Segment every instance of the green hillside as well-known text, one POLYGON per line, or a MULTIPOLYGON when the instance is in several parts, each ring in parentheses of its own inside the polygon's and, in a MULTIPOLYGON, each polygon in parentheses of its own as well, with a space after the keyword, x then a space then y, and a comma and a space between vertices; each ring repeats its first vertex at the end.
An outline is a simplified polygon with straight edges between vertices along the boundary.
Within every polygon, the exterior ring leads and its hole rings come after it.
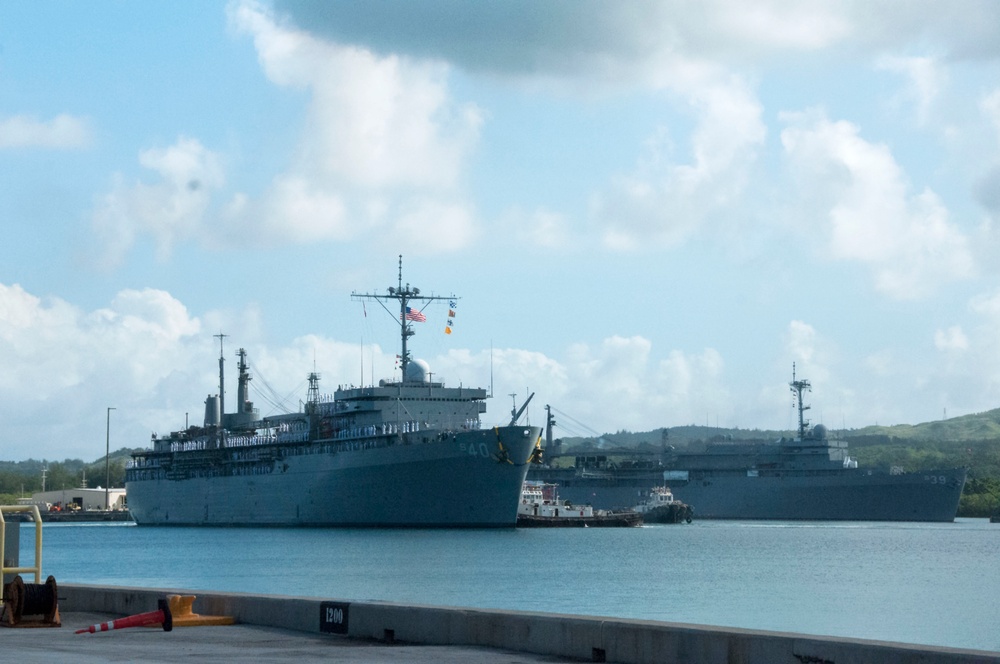
POLYGON ((935 440, 973 441, 1000 440, 1000 408, 989 411, 915 425, 869 426, 851 433, 857 436, 880 436, 892 439, 933 441, 935 440))

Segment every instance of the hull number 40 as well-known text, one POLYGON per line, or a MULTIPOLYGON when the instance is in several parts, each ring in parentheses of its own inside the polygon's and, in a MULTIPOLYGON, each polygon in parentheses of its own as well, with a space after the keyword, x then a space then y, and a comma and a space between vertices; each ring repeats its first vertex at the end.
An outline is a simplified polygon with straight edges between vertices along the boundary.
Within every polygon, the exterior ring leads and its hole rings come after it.
POLYGON ((490 453, 485 442, 481 442, 477 444, 475 443, 460 443, 460 450, 472 456, 480 456, 486 458, 490 458, 490 453))

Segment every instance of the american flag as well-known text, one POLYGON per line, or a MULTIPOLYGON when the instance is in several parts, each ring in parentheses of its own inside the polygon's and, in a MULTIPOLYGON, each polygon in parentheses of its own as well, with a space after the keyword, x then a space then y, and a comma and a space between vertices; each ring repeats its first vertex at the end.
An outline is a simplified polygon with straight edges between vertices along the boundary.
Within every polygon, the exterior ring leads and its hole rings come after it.
POLYGON ((414 310, 409 307, 406 307, 405 319, 410 321, 421 322, 426 322, 426 316, 419 311, 414 310))

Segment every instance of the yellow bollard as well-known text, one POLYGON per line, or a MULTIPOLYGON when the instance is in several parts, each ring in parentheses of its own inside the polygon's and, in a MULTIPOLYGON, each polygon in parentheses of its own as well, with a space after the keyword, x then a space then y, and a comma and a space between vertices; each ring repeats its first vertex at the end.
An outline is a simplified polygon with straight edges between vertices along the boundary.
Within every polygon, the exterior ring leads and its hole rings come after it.
POLYGON ((189 595, 167 595, 167 601, 172 617, 173 627, 194 626, 218 626, 235 624, 235 619, 230 616, 205 616, 192 612, 192 605, 197 596, 189 595))

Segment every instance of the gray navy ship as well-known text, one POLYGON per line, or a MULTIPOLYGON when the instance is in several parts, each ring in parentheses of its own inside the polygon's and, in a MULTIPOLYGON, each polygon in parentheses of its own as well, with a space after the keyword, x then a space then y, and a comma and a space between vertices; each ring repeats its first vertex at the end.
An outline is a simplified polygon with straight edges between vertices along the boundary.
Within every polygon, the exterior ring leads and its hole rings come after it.
MULTIPOLYGON (((796 398, 799 423, 797 436, 769 443, 729 441, 709 443, 702 449, 664 453, 661 459, 638 459, 611 466, 606 455, 578 456, 576 467, 564 469, 533 465, 528 479, 559 484, 559 496, 576 504, 589 503, 600 509, 631 506, 642 500, 654 486, 667 483, 677 499, 691 506, 697 519, 830 520, 953 522, 968 470, 964 468, 904 472, 901 468, 878 469, 859 468, 856 460, 849 456, 846 441, 831 439, 824 425, 810 426, 804 415, 803 392, 812 389, 808 380, 796 380, 793 369, 792 391, 796 398)), ((551 423, 547 438, 551 441, 551 423)))
POLYGON ((308 375, 308 395, 301 412, 262 417, 249 399, 250 374, 245 351, 240 348, 236 412, 225 413, 224 358, 220 356, 220 394, 206 399, 204 424, 152 438, 151 448, 133 454, 125 473, 129 509, 138 525, 235 525, 389 527, 513 527, 529 462, 539 454, 540 428, 517 425, 527 401, 505 426, 483 428, 480 417, 486 410, 486 389, 448 386, 432 380, 426 363, 412 359, 406 343, 414 333, 412 322, 425 319, 417 305, 450 298, 422 294, 403 282, 401 256, 398 284, 383 293, 351 294, 355 298, 376 301, 396 318, 386 301, 399 306, 401 378, 366 387, 340 387, 331 398, 320 395, 318 373, 308 375))

